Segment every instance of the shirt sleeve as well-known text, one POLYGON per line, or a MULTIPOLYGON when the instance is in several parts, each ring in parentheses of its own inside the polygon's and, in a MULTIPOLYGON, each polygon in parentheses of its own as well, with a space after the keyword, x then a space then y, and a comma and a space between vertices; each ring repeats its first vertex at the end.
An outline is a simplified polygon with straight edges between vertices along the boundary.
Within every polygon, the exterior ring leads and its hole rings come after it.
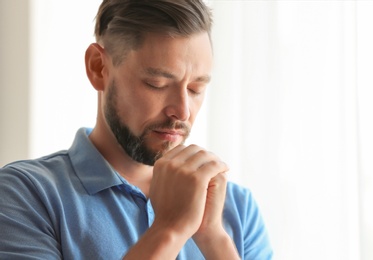
POLYGON ((63 259, 60 250, 60 244, 55 233, 56 228, 50 219, 50 211, 41 198, 45 196, 39 187, 40 185, 31 175, 19 169, 10 167, 0 169, 0 259, 63 259))
POLYGON ((233 239, 236 245, 238 251, 242 259, 247 260, 273 260, 273 252, 266 227, 258 206, 250 191, 243 187, 233 183, 229 183, 227 189, 227 195, 224 216, 226 229, 233 239))
POLYGON ((273 251, 270 242, 268 233, 263 219, 257 204, 250 191, 247 195, 247 201, 246 220, 243 232, 244 232, 244 239, 245 255, 244 259, 251 260, 269 260, 273 259, 273 251))

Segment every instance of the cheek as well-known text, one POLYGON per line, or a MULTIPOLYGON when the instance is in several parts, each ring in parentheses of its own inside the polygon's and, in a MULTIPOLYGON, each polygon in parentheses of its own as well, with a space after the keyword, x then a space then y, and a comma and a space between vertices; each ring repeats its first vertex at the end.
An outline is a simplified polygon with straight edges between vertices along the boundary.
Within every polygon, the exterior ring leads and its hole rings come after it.
POLYGON ((155 110, 150 101, 142 96, 137 97, 133 97, 127 96, 123 101, 118 103, 119 104, 119 108, 123 116, 129 119, 130 120, 135 120, 136 118, 136 121, 143 119, 151 115, 155 112, 155 110))
POLYGON ((118 90, 118 98, 117 103, 123 117, 130 118, 134 117, 139 114, 145 116, 151 112, 151 103, 147 94, 138 83, 130 77, 124 77, 124 79, 118 79, 119 85, 123 88, 118 90))
POLYGON ((125 123, 129 126, 131 130, 138 134, 142 132, 144 127, 155 120, 159 119, 159 115, 161 111, 160 98, 154 98, 154 95, 149 95, 145 92, 135 92, 131 91, 123 94, 120 100, 118 100, 118 109, 121 117, 125 123))

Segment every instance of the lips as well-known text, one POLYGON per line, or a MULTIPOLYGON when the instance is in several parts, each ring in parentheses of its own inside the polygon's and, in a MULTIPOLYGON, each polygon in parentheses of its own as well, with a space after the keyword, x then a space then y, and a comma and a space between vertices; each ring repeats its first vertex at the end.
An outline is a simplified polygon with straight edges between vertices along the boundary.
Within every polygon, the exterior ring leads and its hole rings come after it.
POLYGON ((178 130, 165 130, 161 129, 163 130, 153 130, 153 131, 158 137, 159 138, 163 140, 168 141, 174 142, 178 141, 179 138, 186 136, 186 134, 184 131, 178 130))
POLYGON ((183 131, 177 130, 152 130, 155 132, 160 134, 164 134, 175 135, 185 136, 187 134, 183 131))

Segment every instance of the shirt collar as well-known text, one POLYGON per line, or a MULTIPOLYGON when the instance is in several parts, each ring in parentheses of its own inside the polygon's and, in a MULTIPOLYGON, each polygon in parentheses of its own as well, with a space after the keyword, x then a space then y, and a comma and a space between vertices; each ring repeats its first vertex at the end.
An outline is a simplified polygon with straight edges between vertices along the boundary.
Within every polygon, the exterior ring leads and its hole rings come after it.
POLYGON ((92 130, 88 128, 82 128, 77 131, 73 144, 69 150, 68 149, 69 156, 77 176, 89 194, 93 195, 105 189, 115 186, 126 184, 123 180, 103 157, 91 142, 88 137, 92 130))

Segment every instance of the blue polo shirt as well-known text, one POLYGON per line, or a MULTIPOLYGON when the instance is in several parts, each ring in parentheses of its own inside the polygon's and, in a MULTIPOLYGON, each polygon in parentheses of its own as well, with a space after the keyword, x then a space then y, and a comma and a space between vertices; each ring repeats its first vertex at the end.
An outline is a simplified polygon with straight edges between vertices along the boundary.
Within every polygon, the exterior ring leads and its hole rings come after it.
MULTIPOLYGON (((9 164, 0 170, 0 259, 120 259, 151 225, 154 219, 154 213, 151 203, 138 188, 130 184, 114 170, 87 138, 92 129, 81 128, 77 133, 72 147, 66 151, 62 151, 34 160, 21 161, 9 164)), ((226 201, 223 215, 225 228, 234 241, 242 259, 256 259, 261 260, 272 259, 272 251, 264 224, 252 195, 248 190, 232 183, 228 183, 226 201)), ((205 259, 192 239, 189 239, 179 254, 178 259, 205 259)))

